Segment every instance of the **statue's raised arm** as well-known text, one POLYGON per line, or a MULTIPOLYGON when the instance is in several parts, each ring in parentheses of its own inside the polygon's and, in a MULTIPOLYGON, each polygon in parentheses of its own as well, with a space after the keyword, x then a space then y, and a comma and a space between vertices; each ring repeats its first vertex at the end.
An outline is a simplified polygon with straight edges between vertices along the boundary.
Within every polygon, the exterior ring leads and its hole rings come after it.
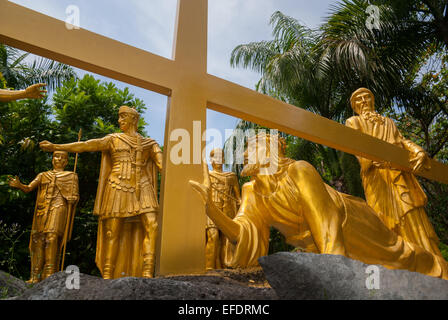
POLYGON ((47 91, 42 88, 47 85, 44 83, 40 83, 29 86, 24 90, 10 90, 0 89, 0 102, 8 102, 23 99, 42 99, 45 95, 47 91))

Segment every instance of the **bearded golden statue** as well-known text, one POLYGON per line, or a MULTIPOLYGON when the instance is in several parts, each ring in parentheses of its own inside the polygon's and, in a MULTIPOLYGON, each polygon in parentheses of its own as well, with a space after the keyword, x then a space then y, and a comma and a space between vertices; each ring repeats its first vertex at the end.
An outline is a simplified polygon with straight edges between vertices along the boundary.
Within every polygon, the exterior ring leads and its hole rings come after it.
POLYGON ((78 178, 75 172, 63 171, 68 162, 68 156, 67 152, 61 151, 54 151, 52 160, 53 170, 40 173, 37 176, 29 185, 22 184, 18 178, 10 178, 9 185, 22 191, 28 193, 38 188, 37 197, 31 232, 30 243, 29 247, 31 259, 31 276, 27 283, 36 283, 48 277, 59 270, 59 264, 62 247, 70 237, 72 227, 70 213, 74 214, 76 204, 79 199, 78 184, 78 178))
MULTIPOLYGON (((223 172, 224 153, 222 149, 218 148, 211 151, 210 157, 213 170, 209 171, 211 183, 212 200, 217 208, 218 208, 227 216, 232 219, 234 218, 241 200, 238 180, 236 174, 232 172, 223 172)), ((229 268, 233 259, 234 246, 225 235, 220 234, 219 230, 211 219, 207 217, 206 238, 206 270, 217 269, 222 267, 229 268)))
POLYGON ((40 84, 35 84, 28 87, 24 90, 12 90, 0 89, 0 102, 8 102, 23 99, 40 99, 44 97, 47 91, 41 88, 47 85, 43 83, 38 83, 40 84))
POLYGON ((325 184, 313 166, 304 161, 295 161, 284 157, 284 141, 274 136, 259 134, 248 141, 249 145, 245 152, 245 165, 241 175, 251 176, 252 180, 242 187, 242 203, 235 218, 231 219, 215 206, 212 200, 208 168, 204 161, 204 183, 189 181, 193 188, 199 193, 206 205, 207 214, 236 247, 233 263, 236 267, 258 266, 258 258, 268 253, 270 226, 276 227, 285 237, 288 244, 305 249, 309 252, 328 254, 338 254, 370 264, 379 264, 392 269, 405 269, 448 280, 448 263, 442 258, 413 243, 405 241, 402 237, 388 229, 364 200, 338 192, 325 184), (257 154, 265 154, 263 159, 257 158, 257 154))
POLYGON ((109 134, 103 138, 66 144, 53 144, 47 141, 40 142, 40 147, 45 151, 60 150, 79 153, 84 152, 102 151, 101 167, 96 198, 93 213, 99 216, 96 256, 96 263, 104 279, 116 278, 129 276, 153 278, 155 260, 155 248, 158 229, 157 216, 159 207, 157 196, 157 169, 162 170, 162 152, 158 144, 152 139, 142 137, 137 131, 139 116, 138 112, 133 108, 122 106, 119 110, 119 123, 122 133, 109 134))
MULTIPOLYGON (((438 246, 439 240, 425 212, 424 208, 427 202, 427 197, 413 174, 392 168, 386 163, 381 163, 358 157, 361 168, 361 175, 367 203, 371 206, 386 226, 407 241, 414 243, 436 255, 442 256, 438 246)), ((361 88, 352 93, 351 105, 357 116, 352 117, 345 122, 347 126, 410 151, 410 162, 415 172, 428 166, 428 156, 422 148, 411 141, 404 138, 398 130, 393 120, 382 116, 375 112, 374 95, 369 89, 361 88)))

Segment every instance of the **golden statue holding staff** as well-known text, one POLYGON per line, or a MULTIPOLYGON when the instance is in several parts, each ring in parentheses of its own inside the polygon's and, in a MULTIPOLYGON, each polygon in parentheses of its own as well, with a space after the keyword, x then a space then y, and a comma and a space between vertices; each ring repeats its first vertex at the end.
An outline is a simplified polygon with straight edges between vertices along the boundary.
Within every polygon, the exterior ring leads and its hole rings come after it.
POLYGON ((402 237, 391 231, 386 227, 364 200, 338 192, 323 182, 319 174, 312 165, 304 161, 295 161, 284 156, 285 141, 275 136, 262 133, 249 139, 249 146, 244 153, 245 163, 242 174, 253 178, 242 187, 242 203, 235 218, 231 219, 218 208, 212 200, 212 191, 208 168, 204 161, 204 183, 190 181, 191 185, 201 196, 207 207, 207 214, 236 247, 233 264, 239 267, 258 266, 258 258, 267 254, 269 243, 269 229, 272 225, 285 236, 287 243, 305 249, 309 252, 343 255, 370 264, 379 264, 392 269, 406 269, 437 277, 448 279, 448 263, 442 258, 413 243, 405 241, 402 237))
POLYGON ((118 278, 128 276, 153 278, 156 239, 158 231, 157 216, 159 206, 157 196, 157 169, 162 170, 162 153, 158 144, 152 139, 143 137, 137 133, 139 114, 135 109, 127 106, 120 106, 118 123, 123 133, 110 134, 102 138, 66 144, 53 144, 47 141, 40 142, 40 147, 45 151, 62 150, 79 153, 84 152, 102 151, 101 167, 97 192, 93 213, 99 216, 96 256, 96 263, 104 279, 118 278))
MULTIPOLYGON (((386 163, 381 163, 358 157, 361 168, 361 175, 367 202, 374 210, 386 226, 409 242, 414 243, 436 255, 441 255, 438 245, 439 240, 425 212, 424 208, 427 202, 427 197, 413 174, 392 168, 386 163)), ((398 130, 393 120, 382 116, 375 112, 374 95, 369 89, 361 88, 353 93, 350 100, 352 108, 357 115, 347 120, 345 125, 410 151, 410 162, 415 172, 423 168, 427 168, 429 159, 423 148, 404 138, 398 130)))
POLYGON ((38 83, 40 84, 35 84, 28 87, 24 90, 12 90, 0 89, 0 102, 8 102, 21 99, 42 99, 47 91, 41 88, 47 85, 43 83, 38 83))
POLYGON ((31 271, 31 276, 27 283, 36 283, 48 277, 59 270, 59 260, 62 248, 65 244, 65 241, 70 240, 66 235, 70 233, 72 226, 70 222, 70 213, 74 213, 77 201, 79 200, 78 183, 78 178, 75 172, 63 171, 68 162, 68 154, 64 151, 55 151, 53 154, 53 170, 40 173, 37 176, 29 185, 22 184, 18 178, 10 178, 9 186, 23 190, 21 191, 28 193, 38 188, 37 197, 30 239, 31 271))
MULTIPOLYGON (((213 170, 209 171, 212 191, 212 200, 216 206, 218 208, 232 220, 235 216, 241 200, 238 180, 235 173, 231 172, 223 172, 224 153, 222 149, 218 148, 211 151, 210 157, 213 170)), ((211 219, 207 217, 206 238, 206 270, 218 269, 222 267, 231 267, 234 247, 224 235, 221 235, 218 229, 211 219)))

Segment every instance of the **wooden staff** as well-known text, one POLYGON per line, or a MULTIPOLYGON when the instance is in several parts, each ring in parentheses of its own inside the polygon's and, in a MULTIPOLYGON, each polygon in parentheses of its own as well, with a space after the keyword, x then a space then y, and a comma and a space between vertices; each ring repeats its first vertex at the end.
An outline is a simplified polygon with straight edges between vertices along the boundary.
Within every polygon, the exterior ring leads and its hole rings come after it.
MULTIPOLYGON (((67 238, 69 237, 71 238, 73 224, 74 222, 74 214, 73 209, 74 205, 68 205, 68 210, 66 226, 64 234, 63 245, 63 250, 61 267, 60 271, 64 271, 64 267, 66 248, 67 238)), ((77 165, 78 157, 78 153, 76 153, 75 157, 75 161, 73 173, 72 188, 72 194, 71 194, 73 197, 73 190, 75 181, 75 177, 77 165)), ((80 142, 82 134, 82 129, 80 129, 78 133, 78 142, 80 142)))

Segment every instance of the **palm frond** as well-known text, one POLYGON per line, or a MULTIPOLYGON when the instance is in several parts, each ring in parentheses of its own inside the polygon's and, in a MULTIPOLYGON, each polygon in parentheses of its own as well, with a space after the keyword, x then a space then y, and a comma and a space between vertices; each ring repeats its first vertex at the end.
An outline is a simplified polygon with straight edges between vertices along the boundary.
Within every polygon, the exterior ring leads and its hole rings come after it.
POLYGON ((25 79, 28 85, 38 82, 45 83, 47 84, 47 88, 51 91, 62 85, 63 82, 73 78, 77 77, 72 67, 55 61, 43 58, 34 61, 29 67, 27 76, 25 79))

